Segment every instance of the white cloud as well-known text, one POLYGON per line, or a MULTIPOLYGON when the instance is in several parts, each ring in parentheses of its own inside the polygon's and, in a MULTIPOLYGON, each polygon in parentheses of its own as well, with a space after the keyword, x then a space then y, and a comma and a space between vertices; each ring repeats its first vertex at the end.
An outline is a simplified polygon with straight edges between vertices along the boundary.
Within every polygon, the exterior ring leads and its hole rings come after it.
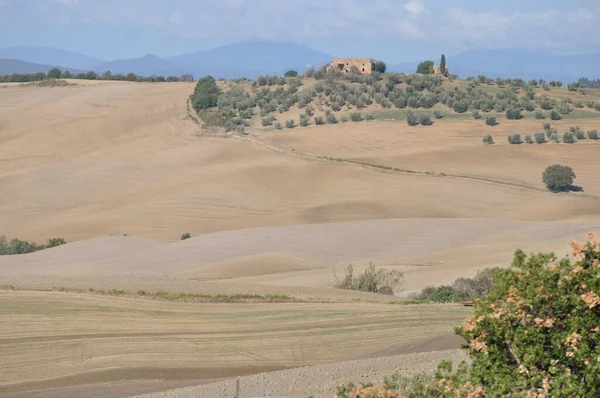
POLYGON ((426 8, 425 6, 421 0, 414 0, 410 2, 406 4, 405 4, 404 8, 412 14, 414 15, 418 15, 428 10, 426 8))

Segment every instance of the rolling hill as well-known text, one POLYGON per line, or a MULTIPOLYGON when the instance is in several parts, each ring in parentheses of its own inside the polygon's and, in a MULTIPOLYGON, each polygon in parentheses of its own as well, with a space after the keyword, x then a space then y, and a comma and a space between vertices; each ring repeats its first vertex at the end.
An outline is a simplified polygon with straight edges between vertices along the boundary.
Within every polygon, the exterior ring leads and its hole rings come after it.
MULTIPOLYGON (((104 61, 81 54, 60 49, 37 46, 20 46, 15 47, 0 49, 0 58, 7 59, 11 59, 23 61, 30 63, 46 65, 54 65, 69 69, 90 70, 104 61)), ((20 73, 26 73, 28 72, 18 71, 20 73)))
MULTIPOLYGON (((55 66, 34 63, 13 59, 0 59, 0 75, 8 75, 16 73, 29 74, 41 72, 47 73, 51 69, 55 68, 55 66)), ((68 69, 67 68, 58 67, 62 70, 68 69)), ((69 69, 72 72, 76 71, 73 69, 69 69)))

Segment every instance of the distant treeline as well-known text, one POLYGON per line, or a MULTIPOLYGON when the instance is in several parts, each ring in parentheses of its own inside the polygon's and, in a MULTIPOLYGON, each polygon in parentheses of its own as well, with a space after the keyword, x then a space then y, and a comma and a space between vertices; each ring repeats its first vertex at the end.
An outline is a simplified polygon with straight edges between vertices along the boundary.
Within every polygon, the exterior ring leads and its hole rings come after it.
POLYGON ((589 78, 580 78, 576 84, 580 87, 589 88, 600 88, 600 79, 592 80, 587 79, 589 78))
POLYGON ((41 72, 29 74, 21 74, 17 73, 9 75, 0 76, 0 82, 5 83, 21 83, 41 81, 47 79, 69 79, 92 80, 117 81, 146 82, 194 82, 194 76, 190 74, 185 74, 181 76, 158 76, 154 75, 149 77, 140 76, 133 73, 125 74, 113 74, 109 71, 100 75, 92 71, 85 73, 74 74, 68 70, 64 72, 57 68, 54 68, 47 73, 41 72))

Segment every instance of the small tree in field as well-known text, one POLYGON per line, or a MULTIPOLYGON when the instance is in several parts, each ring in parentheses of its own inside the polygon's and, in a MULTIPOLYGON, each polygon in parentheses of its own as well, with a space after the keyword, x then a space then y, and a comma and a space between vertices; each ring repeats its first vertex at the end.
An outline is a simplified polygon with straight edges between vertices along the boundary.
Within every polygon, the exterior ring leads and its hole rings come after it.
POLYGON ((597 140, 599 139, 599 135, 597 130, 595 129, 591 130, 590 129, 587 133, 588 138, 592 140, 597 140))
POLYGON ((61 70, 57 68, 52 68, 48 73, 48 78, 55 79, 60 79, 62 75, 62 74, 61 70))
POLYGON ((551 166, 547 167, 543 174, 543 181, 546 185, 550 191, 555 192, 565 191, 569 189, 573 183, 576 176, 572 169, 568 166, 556 165, 551 166))
POLYGON ((534 138, 535 136, 535 142, 538 144, 542 144, 546 142, 546 136, 544 132, 536 132, 534 138))
POLYGON ((495 116, 490 116, 486 118, 486 125, 490 126, 494 126, 498 124, 495 116))
POLYGON ((184 233, 181 237, 180 241, 181 240, 186 240, 191 238, 191 237, 190 233, 184 233))
POLYGON ((287 78, 294 78, 298 76, 298 72, 294 70, 288 70, 285 74, 284 76, 287 78))
POLYGON ((415 126, 419 124, 419 118, 417 114, 411 110, 408 110, 406 116, 406 120, 408 125, 411 126, 415 126))
POLYGON ((494 140, 492 136, 492 135, 489 134, 485 136, 484 137, 482 141, 483 141, 483 143, 490 145, 494 144, 494 140))

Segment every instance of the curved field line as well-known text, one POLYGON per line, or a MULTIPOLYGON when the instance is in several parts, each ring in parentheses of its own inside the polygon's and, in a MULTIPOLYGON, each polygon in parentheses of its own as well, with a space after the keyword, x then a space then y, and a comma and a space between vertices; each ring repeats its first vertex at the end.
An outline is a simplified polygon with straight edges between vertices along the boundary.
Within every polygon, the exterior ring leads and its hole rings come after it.
MULTIPOLYGON (((537 192, 552 195, 558 195, 543 188, 527 184, 508 181, 496 178, 480 177, 464 174, 443 173, 419 171, 377 164, 373 164, 353 159, 333 157, 314 154, 306 152, 291 151, 280 146, 270 141, 266 141, 249 134, 244 136, 236 134, 213 134, 201 132, 197 135, 207 137, 232 138, 247 141, 264 147, 282 154, 300 159, 322 161, 333 163, 346 164, 350 164, 377 171, 406 175, 422 176, 442 178, 463 180, 502 186, 523 190, 537 192)), ((600 199, 600 196, 584 194, 568 193, 562 193, 559 195, 583 198, 600 199)), ((195 121, 196 123, 201 126, 201 122, 195 121)), ((191 111, 188 104, 188 111, 191 111)))

